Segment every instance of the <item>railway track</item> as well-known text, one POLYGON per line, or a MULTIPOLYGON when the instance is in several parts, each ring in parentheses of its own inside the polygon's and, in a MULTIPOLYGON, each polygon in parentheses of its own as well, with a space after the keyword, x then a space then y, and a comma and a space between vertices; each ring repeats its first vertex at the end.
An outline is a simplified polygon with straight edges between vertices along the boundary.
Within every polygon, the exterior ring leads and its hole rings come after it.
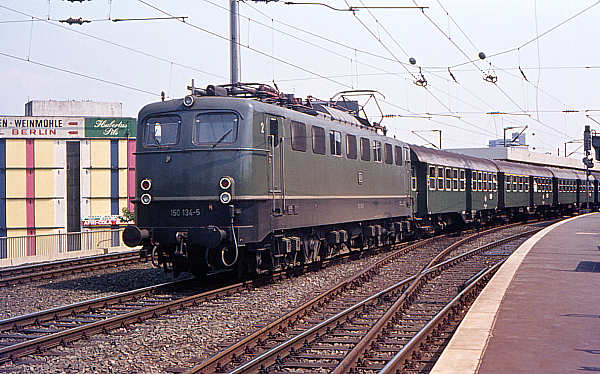
MULTIPOLYGON (((309 319, 297 321, 291 328, 291 338, 277 338, 274 334, 262 343, 268 350, 248 361, 236 360, 244 363, 233 368, 221 368, 223 372, 236 373, 254 372, 267 373, 311 372, 356 373, 376 373, 384 369, 394 373, 399 366, 392 367, 386 366, 388 362, 400 363, 404 367, 417 367, 415 363, 395 357, 422 329, 433 318, 456 296, 457 290, 466 287, 475 275, 486 269, 487 265, 507 257, 512 251, 485 253, 494 247, 537 232, 538 228, 487 244, 430 267, 360 301, 350 305, 338 300, 330 304, 344 306, 342 310, 314 325, 309 319)), ((416 354, 409 357, 418 364, 429 363, 426 359, 416 354)), ((413 347, 411 353, 418 349, 419 344, 412 342, 413 347)), ((318 318, 311 321, 318 322, 318 318)))
MULTIPOLYGON (((248 289, 256 285, 290 276, 287 272, 279 272, 266 277, 229 285, 200 293, 199 288, 204 285, 191 279, 176 281, 129 291, 7 319, 0 321, 0 364, 33 353, 39 353, 56 346, 67 344, 76 340, 113 329, 123 327, 210 300, 216 300, 248 289)), ((323 265, 333 264, 352 258, 354 254, 348 254, 339 258, 324 261, 323 265)), ((312 265, 306 265, 303 270, 308 271, 314 270, 312 265)))
MULTIPOLYGON (((218 302, 219 298, 242 292, 266 280, 266 278, 229 285, 218 289, 202 292, 198 292, 199 284, 189 279, 130 291, 0 321, 0 363, 15 359, 33 353, 39 353, 49 348, 113 329, 123 327, 184 308, 208 301, 218 302)), ((428 264, 435 253, 439 253, 443 248, 453 248, 452 243, 465 243, 476 239, 482 234, 474 234, 462 239, 457 237, 445 236, 427 239, 411 244, 399 245, 400 249, 393 252, 377 263, 380 268, 387 267, 388 271, 393 270, 399 275, 393 279, 389 279, 387 283, 392 283, 410 274, 417 272, 428 264), (404 273, 398 272, 399 266, 405 268, 404 273)), ((345 292, 353 287, 353 283, 361 283, 377 276, 378 269, 374 268, 356 277, 352 281, 339 285, 338 292, 345 292)), ((288 276, 285 272, 272 274, 270 280, 288 276)), ((506 228, 501 227, 483 232, 490 235, 506 228)), ((321 298, 321 304, 326 305, 331 295, 321 298)), ((328 262, 337 263, 339 258, 328 262)), ((312 306, 318 307, 319 301, 312 306)))
MULTIPOLYGON (((389 255, 353 278, 343 282, 258 331, 191 369, 187 373, 195 373, 259 371, 278 361, 287 354, 296 353, 308 342, 307 332, 312 330, 312 336, 319 338, 350 316, 354 310, 364 310, 369 312, 372 304, 399 294, 406 289, 412 280, 416 279, 417 275, 440 261, 443 256, 447 256, 461 250, 478 247, 482 241, 491 242, 510 233, 524 231, 517 225, 508 225, 468 236, 464 239, 444 237, 430 239, 407 246, 400 251, 389 255), (275 362, 260 362, 259 358, 272 351, 275 362), (287 345, 287 348, 280 351, 275 347, 287 345), (330 321, 330 324, 323 325, 324 321, 330 321), (249 364, 258 359, 256 364, 249 364)), ((333 336, 324 344, 335 353, 340 345, 355 343, 356 336, 340 338, 333 336)), ((330 364, 322 366, 307 364, 303 367, 293 369, 311 371, 320 369, 326 372, 332 369, 330 364)), ((326 355, 331 361, 345 357, 339 353, 326 355)), ((385 310, 386 306, 380 306, 379 310, 385 310)), ((310 360, 311 354, 303 358, 310 360)))
POLYGON ((138 251, 127 251, 110 254, 57 261, 39 264, 27 265, 0 269, 0 287, 10 285, 35 281, 38 280, 55 278, 66 275, 91 271, 106 268, 147 261, 147 259, 140 256, 138 251))

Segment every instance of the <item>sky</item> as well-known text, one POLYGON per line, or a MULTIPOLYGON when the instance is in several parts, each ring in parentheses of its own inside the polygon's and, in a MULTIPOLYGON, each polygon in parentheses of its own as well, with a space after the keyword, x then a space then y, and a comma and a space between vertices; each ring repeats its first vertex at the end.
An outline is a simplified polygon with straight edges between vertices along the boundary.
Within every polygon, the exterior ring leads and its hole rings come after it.
MULTIPOLYGON (((597 46, 600 35, 600 1, 468 0, 339 0, 322 2, 337 9, 369 5, 355 12, 334 10, 324 6, 246 0, 240 3, 241 81, 274 84, 284 93, 328 99, 338 92, 353 89, 377 90, 381 113, 372 100, 365 108, 370 119, 387 127, 391 136, 420 145, 437 142, 437 134, 428 130, 442 130, 443 148, 485 147, 489 139, 502 138, 505 129, 507 134, 524 129, 529 146, 536 151, 564 155, 564 142, 581 139, 585 124, 600 132, 600 50, 597 46), (376 6, 417 6, 425 9, 381 9, 376 6), (477 56, 481 51, 487 56, 482 60, 477 56), (409 57, 417 60, 415 65, 409 64, 409 57)), ((144 105, 159 100, 161 90, 170 98, 184 97, 193 78, 196 86, 229 83, 229 0, 93 0, 72 2, 68 0, 3 0, 0 4, 0 78, 3 88, 0 115, 22 115, 27 100, 84 100, 122 102, 125 116, 135 116, 144 105), (184 23, 178 20, 110 21, 114 19, 161 17, 169 16, 186 17, 184 23), (73 17, 93 21, 82 25, 69 25, 58 21, 73 17)), ((578 151, 579 143, 568 143, 568 153, 578 151)))

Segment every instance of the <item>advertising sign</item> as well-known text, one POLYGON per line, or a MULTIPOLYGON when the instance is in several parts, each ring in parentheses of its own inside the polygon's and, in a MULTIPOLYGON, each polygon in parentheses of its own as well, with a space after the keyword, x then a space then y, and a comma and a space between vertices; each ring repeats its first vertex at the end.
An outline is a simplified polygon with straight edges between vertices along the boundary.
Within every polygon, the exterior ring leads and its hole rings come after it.
POLYGON ((106 216, 95 216, 87 217, 82 220, 82 226, 85 227, 111 226, 118 225, 123 225, 131 223, 125 220, 124 217, 117 215, 108 215, 106 216))
POLYGON ((0 116, 0 138, 51 138, 55 139, 66 138, 81 138, 84 134, 84 118, 44 116, 36 117, 28 117, 0 116))
POLYGON ((107 117, 103 118, 85 118, 85 137, 90 138, 135 138, 136 134, 136 118, 124 118, 107 117))

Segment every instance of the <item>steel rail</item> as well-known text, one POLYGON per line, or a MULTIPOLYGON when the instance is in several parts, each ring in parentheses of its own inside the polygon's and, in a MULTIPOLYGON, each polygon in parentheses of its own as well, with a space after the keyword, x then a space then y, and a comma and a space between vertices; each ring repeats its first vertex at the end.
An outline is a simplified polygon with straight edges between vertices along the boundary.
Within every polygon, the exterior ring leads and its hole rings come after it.
POLYGON ((437 238, 429 238, 405 246, 398 249, 393 253, 378 261, 367 269, 347 280, 340 282, 328 290, 298 307, 292 311, 240 341, 227 348, 227 349, 213 356, 194 367, 186 371, 186 374, 205 372, 219 372, 224 364, 247 350, 252 349, 251 346, 260 343, 261 339, 269 332, 279 328, 285 328, 290 327, 299 319, 308 314, 312 308, 321 304, 334 297, 344 291, 371 278, 379 268, 416 248, 426 245, 437 238))
MULTIPOLYGON (((69 342, 101 332, 120 327, 188 306, 197 304, 208 300, 225 296, 246 289, 256 283, 284 278, 289 276, 289 271, 280 271, 271 275, 230 285, 225 287, 169 301, 162 304, 139 309, 80 326, 8 346, 0 348, 0 363, 11 360, 55 346, 69 342)), ((107 308, 141 298, 172 287, 181 287, 194 279, 186 279, 142 288, 94 299, 3 320, 0 320, 0 333, 69 316, 75 313, 80 313, 100 308, 107 308)), ((320 265, 326 265, 344 260, 352 257, 354 253, 348 253, 343 256, 323 261, 320 265)), ((309 271, 313 268, 312 263, 302 266, 303 271, 309 271)))
POLYGON ((448 322, 460 314, 462 307, 470 304, 500 267, 506 260, 506 258, 486 270, 482 273, 479 273, 477 278, 470 281, 470 283, 449 303, 428 322, 379 372, 379 374, 389 374, 396 373, 404 368, 407 363, 409 357, 413 357, 418 358, 420 349, 434 336, 444 329, 448 322))
MULTIPOLYGON (((444 262, 424 271, 407 278, 389 287, 342 311, 317 325, 263 353, 239 367, 229 372, 231 373, 254 372, 262 370, 266 367, 276 363, 284 356, 291 353, 307 344, 311 341, 317 340, 321 334, 328 332, 331 327, 353 317, 368 307, 380 301, 381 298, 390 294, 394 297, 398 294, 398 290, 402 289, 401 299, 404 300, 408 297, 408 289, 412 287, 423 274, 427 274, 438 268, 448 266, 448 262, 444 262)), ((461 240, 461 244, 465 243, 470 239, 476 238, 488 233, 493 232, 506 227, 496 228, 477 233, 461 240)), ((458 256, 461 259, 474 254, 476 252, 471 251, 458 256)), ((185 373, 191 373, 200 372, 199 367, 195 367, 185 373)), ((221 353, 219 356, 224 357, 221 353)))
POLYGON ((55 263, 49 263, 24 266, 2 270, 0 272, 0 286, 5 286, 43 279, 49 279, 59 277, 63 275, 86 271, 92 269, 99 269, 114 266, 118 266, 138 262, 146 262, 147 260, 139 255, 138 251, 130 251, 113 255, 94 256, 73 260, 66 260, 55 263), (15 273, 19 275, 11 275, 15 273))
MULTIPOLYGON (((363 283, 372 277, 379 268, 416 248, 421 247, 436 239, 447 236, 445 235, 427 239, 398 248, 397 251, 389 255, 372 265, 367 269, 348 280, 341 282, 290 312, 250 335, 185 372, 186 374, 197 373, 204 373, 221 372, 226 364, 237 359, 241 355, 250 351, 254 351, 261 343, 261 339, 265 337, 268 333, 278 329, 285 329, 293 326, 296 321, 310 313, 313 308, 321 305, 350 288, 363 283)), ((518 225, 519 224, 509 224, 469 235, 448 247, 449 249, 453 249, 467 242, 480 236, 518 225)))
MULTIPOLYGON (((473 256, 506 243, 531 235, 541 230, 541 228, 538 228, 517 234, 486 244, 474 249, 427 268, 421 272, 402 295, 364 336, 344 358, 332 372, 335 374, 345 373, 355 366, 358 360, 383 331, 388 324, 401 309, 404 305, 406 301, 411 299, 414 295, 429 279, 452 266, 473 256)), ((442 256, 438 256, 437 261, 441 260, 442 256)), ((452 251, 446 251, 447 254, 452 251)))

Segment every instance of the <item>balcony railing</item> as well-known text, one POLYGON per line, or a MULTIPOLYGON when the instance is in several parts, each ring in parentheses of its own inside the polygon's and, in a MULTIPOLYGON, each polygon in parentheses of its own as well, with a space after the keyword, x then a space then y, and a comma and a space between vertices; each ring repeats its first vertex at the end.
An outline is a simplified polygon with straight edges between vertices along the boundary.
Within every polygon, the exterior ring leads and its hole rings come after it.
POLYGON ((121 238, 122 229, 113 229, 110 230, 53 234, 20 236, 14 237, 0 237, 0 259, 13 259, 31 256, 48 256, 50 259, 64 253, 79 251, 83 252, 114 247, 123 246, 121 238))

